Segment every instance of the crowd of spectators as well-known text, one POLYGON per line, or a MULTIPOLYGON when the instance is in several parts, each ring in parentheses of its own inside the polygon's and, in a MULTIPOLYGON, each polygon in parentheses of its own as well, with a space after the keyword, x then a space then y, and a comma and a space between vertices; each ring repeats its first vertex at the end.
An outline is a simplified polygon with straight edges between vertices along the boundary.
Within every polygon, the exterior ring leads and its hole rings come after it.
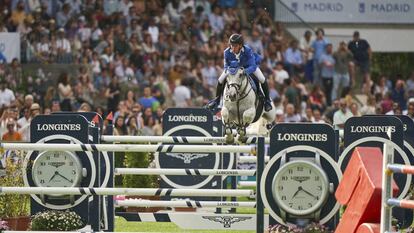
POLYGON ((219 74, 223 71, 223 52, 227 45, 229 36, 234 33, 241 33, 250 47, 263 57, 261 69, 268 79, 271 97, 277 109, 276 122, 329 122, 339 129, 349 116, 374 113, 389 114, 406 113, 414 118, 414 101, 407 101, 414 93, 414 71, 406 84, 403 77, 399 77, 393 86, 388 77, 382 75, 376 84, 370 79, 369 64, 371 53, 368 42, 360 38, 358 32, 354 33, 354 41, 333 45, 325 38, 323 29, 305 32, 303 38, 295 40, 287 34, 282 24, 271 19, 269 7, 274 1, 198 0, 104 0, 60 0, 56 1, 34 0, 9 0, 0 5, 0 32, 19 32, 21 37, 21 61, 14 59, 9 65, 0 57, 0 104, 2 108, 0 123, 0 132, 6 140, 28 140, 28 126, 32 118, 39 113, 46 114, 58 111, 96 111, 104 116, 114 112, 115 135, 160 135, 162 130, 162 112, 169 107, 181 107, 202 106, 213 97, 219 74), (63 69, 58 77, 46 77, 41 69, 34 77, 23 75, 21 63, 78 65, 75 77, 63 69), (359 72, 364 79, 362 92, 367 95, 368 103, 361 108, 352 98, 352 90, 359 72))

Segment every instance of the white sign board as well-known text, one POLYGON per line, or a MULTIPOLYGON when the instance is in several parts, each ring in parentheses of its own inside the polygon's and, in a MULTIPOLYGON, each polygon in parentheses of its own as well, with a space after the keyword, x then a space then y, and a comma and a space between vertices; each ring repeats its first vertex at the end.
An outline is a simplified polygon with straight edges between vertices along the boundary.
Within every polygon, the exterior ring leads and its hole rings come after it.
MULTIPOLYGON (((357 1, 351 0, 281 0, 284 4, 294 12, 306 22, 313 23, 393 23, 410 24, 414 23, 414 0, 361 0, 357 1)), ((286 9, 280 5, 279 0, 276 0, 275 15, 276 20, 284 22, 286 14, 286 9)))
POLYGON ((20 37, 19 33, 0 33, 0 52, 6 57, 7 63, 9 63, 15 58, 17 58, 20 62, 20 37))

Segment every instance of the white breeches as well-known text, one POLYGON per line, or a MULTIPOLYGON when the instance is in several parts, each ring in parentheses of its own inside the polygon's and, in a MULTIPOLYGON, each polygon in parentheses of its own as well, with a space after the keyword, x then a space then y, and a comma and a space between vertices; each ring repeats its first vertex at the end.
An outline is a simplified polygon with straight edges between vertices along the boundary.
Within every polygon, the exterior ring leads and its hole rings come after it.
MULTIPOLYGON (((266 80, 266 79, 263 74, 259 67, 257 67, 255 71, 252 73, 256 76, 260 83, 264 83, 266 80)), ((224 82, 228 74, 226 70, 224 70, 220 76, 219 76, 218 81, 221 85, 224 82)))

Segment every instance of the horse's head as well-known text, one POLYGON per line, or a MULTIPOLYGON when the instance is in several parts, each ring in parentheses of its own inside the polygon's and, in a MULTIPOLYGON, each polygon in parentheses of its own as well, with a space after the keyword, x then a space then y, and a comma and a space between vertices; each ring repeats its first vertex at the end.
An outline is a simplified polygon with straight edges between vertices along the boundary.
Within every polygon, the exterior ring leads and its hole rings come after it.
POLYGON ((227 91, 225 94, 227 98, 231 101, 235 101, 239 98, 242 93, 242 90, 241 90, 243 82, 245 76, 243 68, 239 67, 240 66, 234 67, 236 66, 230 66, 228 70, 228 74, 226 83, 227 91))

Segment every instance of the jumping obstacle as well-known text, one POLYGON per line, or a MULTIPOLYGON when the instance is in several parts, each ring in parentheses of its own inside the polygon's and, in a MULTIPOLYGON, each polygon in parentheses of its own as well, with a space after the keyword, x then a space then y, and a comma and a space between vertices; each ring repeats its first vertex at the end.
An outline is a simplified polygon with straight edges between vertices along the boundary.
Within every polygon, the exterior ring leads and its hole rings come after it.
POLYGON ((256 187, 256 182, 254 181, 239 181, 238 184, 239 186, 244 187, 256 187))
POLYGON ((389 233, 392 229, 392 225, 391 223, 392 219, 392 215, 391 208, 395 207, 407 209, 414 209, 414 201, 395 198, 392 197, 392 187, 393 173, 396 173, 408 175, 414 175, 414 166, 405 165, 399 164, 393 164, 394 157, 393 148, 389 143, 384 143, 384 154, 383 165, 382 188, 381 218, 380 232, 389 233))
POLYGON ((49 195, 131 195, 154 196, 183 196, 206 197, 221 197, 226 196, 249 197, 255 194, 253 190, 236 190, 214 189, 167 189, 145 188, 82 188, 72 187, 74 188, 66 187, 0 187, 0 194, 26 194, 49 195))
POLYGON ((256 176, 256 170, 229 170, 221 169, 217 170, 213 169, 160 169, 138 168, 115 168, 114 171, 115 175, 171 175, 188 176, 186 175, 195 176, 207 176, 211 175, 218 176, 256 176))
POLYGON ((256 202, 233 202, 211 201, 204 201, 182 200, 160 201, 156 201, 140 199, 120 199, 122 200, 115 199, 115 206, 120 207, 176 207, 199 208, 221 208, 225 207, 238 208, 256 208, 256 202))
MULTIPOLYGON (((238 162, 241 163, 256 163, 257 159, 255 156, 239 156, 238 158, 238 162)), ((270 158, 269 156, 265 156, 265 162, 267 162, 271 159, 270 158)))
POLYGON ((248 153, 255 154, 256 148, 253 146, 239 146, 225 145, 221 146, 203 145, 143 145, 121 144, 62 144, 52 143, 48 144, 30 143, 1 143, 0 148, 7 149, 41 151, 76 151, 83 152, 87 151, 96 152, 103 152, 107 151, 112 152, 160 152, 183 153, 195 152, 204 153, 248 153))
MULTIPOLYGON (((144 136, 125 136, 127 135, 122 136, 102 135, 101 140, 104 142, 117 142, 121 143, 125 142, 138 143, 175 143, 198 144, 206 144, 215 143, 226 144, 226 137, 214 137, 192 136, 150 136, 152 137, 144 136)), ((253 144, 257 143, 257 137, 248 137, 245 143, 248 144, 253 144)), ((265 143, 268 144, 270 143, 270 138, 265 138, 265 143)), ((236 142, 238 139, 236 136, 236 142)))

